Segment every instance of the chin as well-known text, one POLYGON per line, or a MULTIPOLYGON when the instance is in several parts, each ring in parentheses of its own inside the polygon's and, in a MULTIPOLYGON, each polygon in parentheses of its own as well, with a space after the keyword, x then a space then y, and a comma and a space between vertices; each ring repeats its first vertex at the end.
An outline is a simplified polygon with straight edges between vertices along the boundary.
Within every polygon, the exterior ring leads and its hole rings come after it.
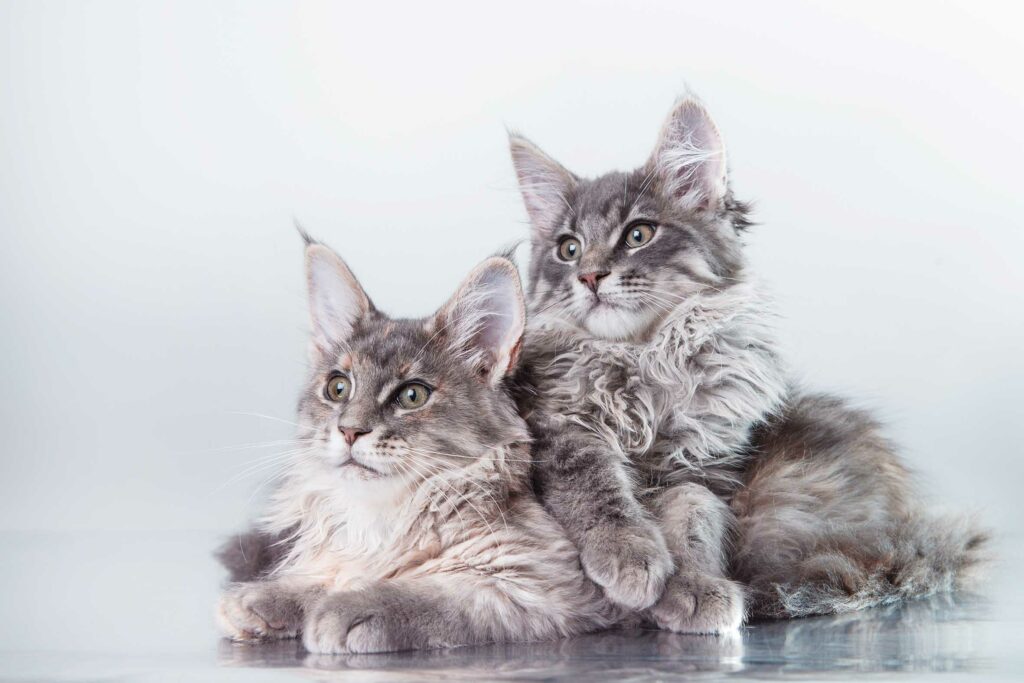
POLYGON ((361 504, 376 504, 382 501, 389 501, 396 495, 408 491, 409 485, 408 478, 399 474, 393 474, 374 472, 352 468, 344 468, 335 474, 334 487, 341 492, 348 500, 357 501, 361 504))
POLYGON ((603 303, 590 311, 584 319, 584 326, 586 330, 596 337, 616 341, 630 341, 635 340, 644 335, 659 319, 657 312, 649 309, 630 309, 616 305, 603 303))
POLYGON ((338 472, 339 476, 342 481, 353 482, 360 482, 377 481, 388 478, 388 476, 376 471, 371 470, 362 466, 354 464, 348 464, 339 467, 338 472))

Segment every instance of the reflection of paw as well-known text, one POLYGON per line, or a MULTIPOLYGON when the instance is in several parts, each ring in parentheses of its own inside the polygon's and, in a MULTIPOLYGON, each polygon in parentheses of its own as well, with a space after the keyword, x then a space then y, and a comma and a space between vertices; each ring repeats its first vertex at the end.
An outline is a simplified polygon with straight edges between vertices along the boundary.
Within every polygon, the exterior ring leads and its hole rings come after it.
POLYGON ((580 556, 582 565, 586 573, 594 582, 603 587, 606 595, 611 601, 634 610, 644 609, 655 603, 662 594, 666 581, 673 571, 673 563, 661 532, 652 524, 647 523, 624 527, 604 527, 591 531, 583 541, 580 556))
POLYGON ((303 642, 307 650, 314 653, 334 654, 349 653, 374 653, 413 649, 424 646, 414 636, 412 625, 402 623, 387 607, 387 601, 375 599, 375 589, 371 589, 341 593, 325 597, 312 609, 303 629, 303 642))
POLYGON ((735 631, 742 624, 744 616, 744 602, 742 590, 738 584, 722 577, 693 574, 679 574, 670 579, 660 600, 650 609, 650 615, 660 628, 679 633, 708 634, 719 634, 735 631))
POLYGON ((218 622, 224 635, 236 641, 245 641, 295 637, 301 626, 303 615, 302 607, 293 594, 284 590, 272 583, 238 583, 228 588, 222 596, 217 611, 218 622))

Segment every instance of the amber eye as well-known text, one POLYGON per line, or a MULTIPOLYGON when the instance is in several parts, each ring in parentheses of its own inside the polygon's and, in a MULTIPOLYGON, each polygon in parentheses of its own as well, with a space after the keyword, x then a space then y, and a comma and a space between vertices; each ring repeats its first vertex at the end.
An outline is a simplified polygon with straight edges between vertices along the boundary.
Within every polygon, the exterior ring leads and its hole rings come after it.
POLYGON ((640 223, 631 226, 625 231, 624 240, 626 246, 630 248, 636 248, 647 244, 653 237, 655 233, 655 228, 649 224, 640 223))
POLYGON ((351 391, 351 382, 345 375, 333 375, 327 382, 325 388, 325 396, 332 401, 338 402, 347 400, 351 391))
POLYGON ((557 250, 558 257, 564 261, 570 262, 578 259, 582 251, 582 245, 578 239, 571 237, 566 237, 560 241, 557 250))
POLYGON ((399 389, 397 396, 397 401, 402 408, 409 409, 414 409, 422 407, 427 401, 431 394, 431 389, 425 385, 417 382, 410 382, 399 389))

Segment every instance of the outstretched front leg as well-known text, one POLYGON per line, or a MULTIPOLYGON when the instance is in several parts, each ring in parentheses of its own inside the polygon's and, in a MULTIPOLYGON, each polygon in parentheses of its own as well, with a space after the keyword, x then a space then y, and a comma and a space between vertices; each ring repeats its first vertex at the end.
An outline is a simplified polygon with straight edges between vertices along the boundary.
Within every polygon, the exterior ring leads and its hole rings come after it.
POLYGON ((605 600, 600 589, 581 572, 577 549, 531 496, 506 509, 509 523, 491 533, 477 531, 449 547, 444 554, 417 567, 412 574, 371 584, 361 589, 324 595, 309 609, 303 627, 303 641, 308 651, 322 653, 363 653, 447 647, 496 642, 552 640, 610 626, 621 618, 621 611, 605 600))
POLYGON ((303 628, 303 643, 308 651, 322 654, 370 653, 433 648, 482 642, 471 630, 465 609, 469 604, 460 605, 438 581, 391 581, 378 583, 360 590, 346 591, 323 596, 310 611, 303 628))
POLYGON ((564 528, 569 537, 579 549, 581 563, 587 576, 604 589, 607 596, 614 603, 635 610, 649 608, 662 594, 666 581, 673 571, 673 561, 661 531, 634 496, 629 475, 621 458, 614 455, 608 445, 569 426, 534 427, 535 478, 543 504, 564 528))
POLYGON ((272 639, 294 638, 299 634, 308 609, 325 593, 321 587, 295 584, 284 580, 269 580, 231 584, 227 587, 217 607, 217 620, 224 635, 236 641, 254 641, 272 639))
POLYGON ((691 482, 672 487, 658 494, 651 504, 678 567, 677 573, 669 579, 662 597, 648 612, 659 628, 681 633, 719 634, 737 629, 744 620, 744 598, 741 586, 726 577, 726 546, 734 518, 727 505, 706 487, 691 482))

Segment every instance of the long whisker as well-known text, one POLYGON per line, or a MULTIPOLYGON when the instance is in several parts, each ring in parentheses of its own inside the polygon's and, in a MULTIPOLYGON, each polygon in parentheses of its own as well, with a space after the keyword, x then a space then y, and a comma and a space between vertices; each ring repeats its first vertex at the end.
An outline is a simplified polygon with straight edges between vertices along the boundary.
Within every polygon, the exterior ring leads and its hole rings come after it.
POLYGON ((648 294, 639 294, 637 295, 641 302, 651 305, 661 312, 666 314, 671 312, 674 307, 648 294))
POLYGON ((534 316, 542 313, 557 305, 564 304, 571 300, 572 296, 571 291, 569 294, 549 302, 539 309, 535 309, 531 312, 534 316))
POLYGON ((429 462, 417 461, 418 465, 424 468, 429 472, 435 473, 432 481, 436 480, 442 483, 447 484, 454 494, 459 496, 459 499, 455 502, 464 501, 473 508, 484 524, 487 525, 490 535, 493 536, 495 532, 486 517, 473 503, 466 492, 460 492, 455 488, 454 484, 443 477, 444 470, 437 465, 433 465, 429 462))
POLYGON ((272 441, 261 442, 257 442, 204 449, 195 452, 199 453, 230 452, 292 445, 311 442, 315 440, 311 438, 300 439, 284 439, 272 441))
POLYGON ((304 447, 260 458, 257 462, 249 464, 218 487, 214 492, 219 491, 247 477, 255 475, 283 464, 296 457, 300 457, 314 450, 316 447, 304 447))
POLYGON ((227 411, 229 414, 254 417, 271 420, 296 427, 302 427, 297 423, 293 422, 276 417, 259 413, 239 411, 227 411))
MULTIPOLYGON (((674 280, 663 283, 667 285, 678 285, 687 286, 691 288, 696 285, 700 288, 696 291, 689 291, 685 296, 693 296, 709 290, 718 293, 724 293, 724 290, 720 289, 709 283, 692 280, 674 280)), ((667 292, 671 290, 662 290, 667 292)))
MULTIPOLYGON (((480 456, 474 456, 450 453, 416 447, 409 450, 416 450, 435 455, 472 460, 480 460, 480 456)), ((521 462, 526 463, 545 462, 540 460, 536 460, 532 458, 518 458, 504 457, 504 460, 511 462, 521 462)), ((488 450, 494 450, 508 444, 502 444, 488 445, 484 444, 483 447, 488 450)))
MULTIPOLYGON (((493 494, 484 487, 479 482, 469 478, 461 480, 474 486, 482 493, 488 497, 494 505, 502 519, 506 532, 509 532, 508 524, 501 506, 493 494)), ((424 457, 430 460, 439 463, 437 467, 446 464, 441 458, 429 455, 425 453, 417 451, 411 451, 420 457, 424 457)))
POLYGON ((466 526, 465 521, 457 504, 452 502, 451 499, 443 489, 437 487, 437 483, 448 483, 440 481, 440 476, 436 473, 431 474, 431 471, 421 462, 417 462, 412 459, 406 459, 405 463, 424 479, 423 483, 441 495, 444 499, 446 504, 453 509, 459 518, 461 525, 466 526))
MULTIPOLYGON (((427 483, 423 479, 423 475, 417 473, 412 470, 407 461, 399 460, 395 462, 395 466, 401 475, 405 475, 416 474, 420 480, 419 485, 427 483)), ((417 497, 417 491, 413 489, 415 483, 410 476, 405 483, 405 488, 410 497, 409 503, 412 504, 417 497)))
POLYGON ((659 293, 649 292, 638 292, 638 296, 650 302, 657 302, 661 304, 666 312, 670 311, 675 308, 679 301, 667 297, 659 293))
MULTIPOLYGON (((289 472, 289 468, 282 468, 262 481, 253 491, 248 498, 248 502, 251 502, 260 491, 269 484, 286 476, 289 472)), ((315 453, 312 452, 299 455, 296 459, 296 464, 309 461, 316 457, 315 453)))

